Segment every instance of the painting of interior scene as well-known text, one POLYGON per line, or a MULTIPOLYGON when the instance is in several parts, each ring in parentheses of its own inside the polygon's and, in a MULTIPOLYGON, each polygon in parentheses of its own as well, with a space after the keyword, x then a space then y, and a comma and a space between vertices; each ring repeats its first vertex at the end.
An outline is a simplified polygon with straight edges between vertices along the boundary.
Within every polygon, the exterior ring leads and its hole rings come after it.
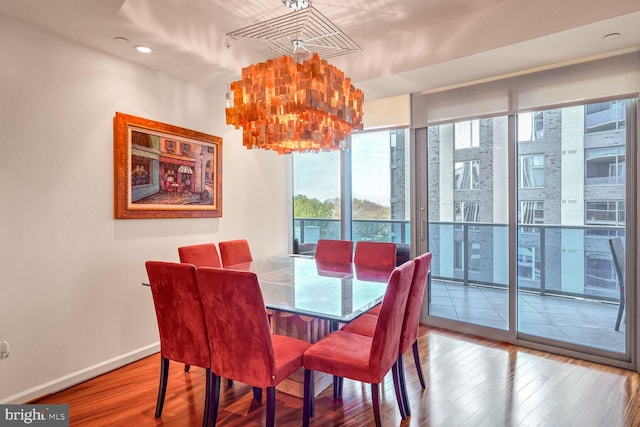
POLYGON ((215 162, 217 146, 169 136, 155 135, 141 130, 130 129, 130 204, 135 205, 202 205, 215 206, 215 180, 218 180, 215 162))

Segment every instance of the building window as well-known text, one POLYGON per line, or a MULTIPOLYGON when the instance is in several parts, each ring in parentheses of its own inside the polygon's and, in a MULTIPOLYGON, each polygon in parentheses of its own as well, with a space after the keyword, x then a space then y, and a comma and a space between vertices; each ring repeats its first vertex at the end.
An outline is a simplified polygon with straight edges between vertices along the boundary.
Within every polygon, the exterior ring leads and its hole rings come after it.
POLYGON ((453 265, 454 269, 460 270, 464 270, 464 241, 454 241, 454 256, 453 265))
POLYGON ((612 101, 585 105, 585 133, 591 133, 620 130, 626 128, 626 104, 624 100, 612 101))
POLYGON ((625 147, 612 147, 592 149, 585 150, 586 172, 585 183, 587 185, 625 184, 624 179, 626 174, 625 153, 625 147))
POLYGON ((545 183, 544 176, 545 176, 544 163, 544 154, 537 154, 533 155, 523 155, 519 156, 519 168, 518 183, 520 188, 544 187, 545 183))
POLYGON ((617 287, 617 276, 611 255, 604 253, 595 253, 586 253, 585 272, 585 294, 604 297, 614 298, 618 298, 617 287))
POLYGON ((544 115, 542 111, 536 112, 521 113, 517 115, 518 138, 518 142, 527 142, 539 140, 544 137, 544 115))
MULTIPOLYGON (((454 202, 454 222, 473 223, 478 222, 479 208, 479 204, 476 202, 454 202)), ((459 230, 463 229, 463 225, 455 225, 454 228, 459 230)))
MULTIPOLYGON (((520 201, 518 207, 518 224, 544 224, 544 201, 520 201)), ((523 233, 535 233, 539 231, 539 228, 535 227, 519 227, 519 231, 523 233)))
POLYGON ((478 222, 479 206, 477 202, 454 202, 454 222, 478 222))
POLYGON ((182 143, 181 146, 181 150, 183 155, 189 155, 190 151, 190 147, 188 143, 182 143))
POLYGON ((468 121, 455 123, 454 130, 454 146, 455 150, 479 147, 479 126, 480 120, 472 120, 468 121))
POLYGON ((585 205, 586 216, 585 223, 589 225, 611 225, 624 226, 626 217, 626 202, 618 200, 620 201, 594 201, 586 202, 585 205))
POLYGON ((459 190, 477 189, 479 181, 479 163, 476 159, 472 161, 455 162, 454 167, 455 167, 454 174, 454 189, 459 190))
POLYGON ((166 140, 166 151, 169 152, 175 152, 175 141, 173 140, 166 140))
POLYGON ((538 282, 541 278, 541 253, 538 247, 532 245, 528 247, 521 246, 518 248, 517 259, 517 270, 518 278, 520 279, 538 282))

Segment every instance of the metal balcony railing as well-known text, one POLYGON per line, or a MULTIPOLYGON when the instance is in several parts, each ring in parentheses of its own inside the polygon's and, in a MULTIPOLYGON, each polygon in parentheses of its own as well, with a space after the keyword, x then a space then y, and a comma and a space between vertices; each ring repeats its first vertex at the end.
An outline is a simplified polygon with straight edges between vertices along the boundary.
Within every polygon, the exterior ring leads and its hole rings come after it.
MULTIPOLYGON (((615 302, 619 300, 618 283, 609 247, 608 238, 625 235, 624 226, 569 226, 528 224, 518 227, 518 245, 516 255, 518 289, 546 295, 560 295, 615 302)), ((431 271, 434 279, 501 288, 507 288, 509 281, 509 261, 508 226, 503 224, 452 222, 429 222, 429 249, 433 254, 431 271)), ((388 241, 403 244, 410 244, 410 221, 398 220, 354 220, 352 225, 353 241, 365 240, 388 241)), ((319 239, 340 239, 340 219, 294 218, 294 236, 300 244, 313 244, 319 239)))

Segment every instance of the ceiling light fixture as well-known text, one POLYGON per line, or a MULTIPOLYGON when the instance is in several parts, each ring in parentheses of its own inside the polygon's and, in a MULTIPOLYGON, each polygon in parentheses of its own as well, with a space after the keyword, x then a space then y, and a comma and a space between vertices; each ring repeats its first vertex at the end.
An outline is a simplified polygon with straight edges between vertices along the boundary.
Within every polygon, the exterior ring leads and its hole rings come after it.
MULTIPOLYGON (((266 62, 251 65, 242 69, 242 79, 231 83, 231 93, 227 95, 226 123, 243 129, 243 144, 247 149, 258 148, 272 150, 281 153, 337 150, 347 148, 350 131, 363 129, 363 116, 364 96, 362 91, 354 87, 344 73, 321 57, 334 56, 361 50, 357 45, 310 5, 304 9, 227 34, 231 38, 246 42, 269 58, 266 62)), ((284 1, 285 6, 296 3, 295 8, 306 1, 284 1)))
POLYGON ((309 7, 311 2, 306 0, 283 0, 283 3, 293 11, 295 12, 296 11, 304 9, 309 7))
POLYGON ((138 45, 134 48, 139 52, 147 54, 152 52, 152 49, 146 46, 142 45, 138 45))

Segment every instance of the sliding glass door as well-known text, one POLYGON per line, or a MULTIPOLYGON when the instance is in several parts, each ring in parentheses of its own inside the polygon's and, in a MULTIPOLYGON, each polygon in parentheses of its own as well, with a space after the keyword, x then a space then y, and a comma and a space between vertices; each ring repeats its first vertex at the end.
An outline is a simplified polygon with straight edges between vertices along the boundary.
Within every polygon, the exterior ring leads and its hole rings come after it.
MULTIPOLYGON (((428 207, 426 218, 421 218, 418 207, 417 222, 427 219, 428 250, 433 253, 431 291, 423 319, 433 324, 492 336, 580 352, 622 361, 631 360, 630 339, 626 301, 636 292, 631 283, 627 287, 627 217, 633 218, 636 187, 626 160, 635 151, 637 99, 616 100, 441 124, 416 130, 416 154, 427 166, 416 165, 416 180, 426 180, 427 194, 415 196, 428 207)), ((417 232, 418 242, 424 236, 417 232)))
POLYGON ((635 100, 615 100, 521 114, 517 115, 517 327, 518 335, 529 340, 590 348, 595 352, 602 351, 626 354, 629 341, 626 334, 625 311, 626 290, 624 284, 626 273, 625 265, 627 194, 627 117, 635 118, 635 100))
POLYGON ((508 223, 508 120, 506 116, 466 121, 435 126, 428 129, 428 225, 429 249, 433 254, 432 266, 431 299, 428 312, 431 316, 505 330, 509 328, 508 260, 509 256, 508 223))

